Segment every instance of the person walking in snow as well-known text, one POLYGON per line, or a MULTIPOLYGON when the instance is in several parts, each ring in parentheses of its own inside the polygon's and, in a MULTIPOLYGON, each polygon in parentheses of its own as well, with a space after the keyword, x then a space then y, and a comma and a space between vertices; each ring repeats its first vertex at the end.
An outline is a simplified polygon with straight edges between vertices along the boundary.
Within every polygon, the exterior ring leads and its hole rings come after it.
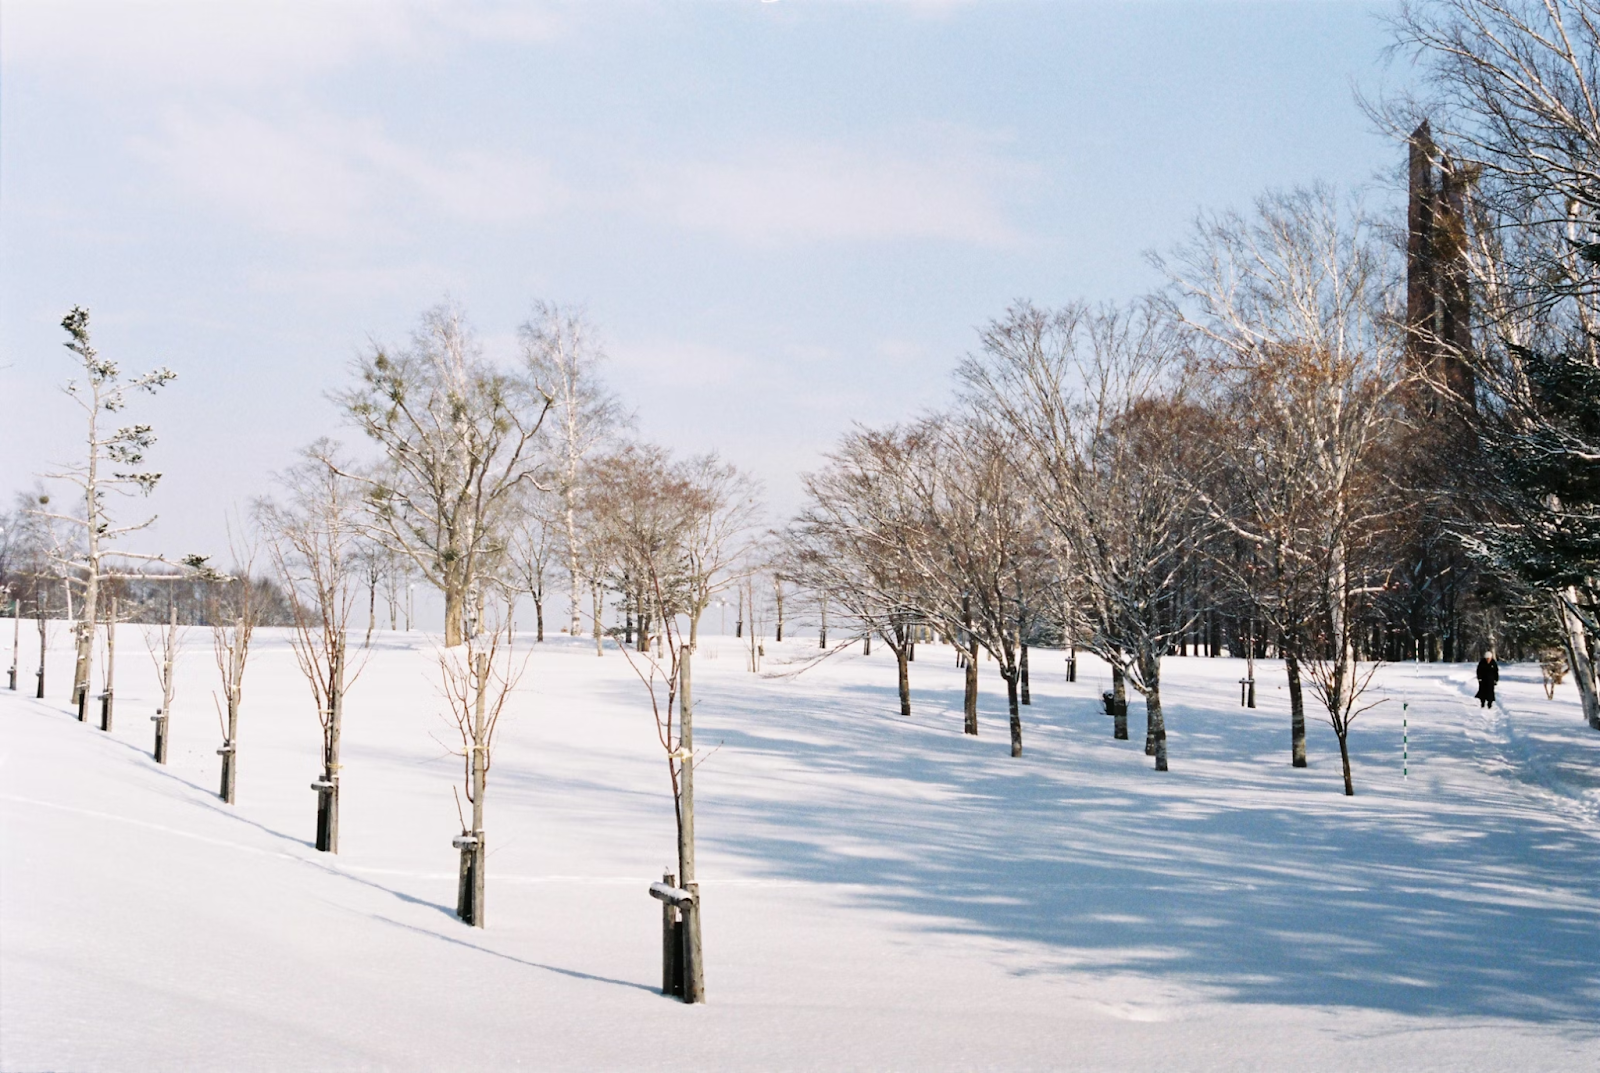
POLYGON ((1476 696, 1480 701, 1480 708, 1492 707, 1495 699, 1495 689, 1499 676, 1498 665, 1492 651, 1485 651, 1477 666, 1476 674, 1479 685, 1476 696))

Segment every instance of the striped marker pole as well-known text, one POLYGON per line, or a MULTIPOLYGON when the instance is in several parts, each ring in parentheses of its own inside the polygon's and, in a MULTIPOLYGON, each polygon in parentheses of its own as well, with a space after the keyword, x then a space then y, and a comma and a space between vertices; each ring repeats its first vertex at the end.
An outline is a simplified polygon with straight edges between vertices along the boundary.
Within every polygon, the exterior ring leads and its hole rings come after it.
POLYGON ((1408 710, 1408 702, 1403 702, 1403 753, 1402 757, 1403 763, 1403 781, 1408 780, 1408 716, 1405 714, 1408 710))

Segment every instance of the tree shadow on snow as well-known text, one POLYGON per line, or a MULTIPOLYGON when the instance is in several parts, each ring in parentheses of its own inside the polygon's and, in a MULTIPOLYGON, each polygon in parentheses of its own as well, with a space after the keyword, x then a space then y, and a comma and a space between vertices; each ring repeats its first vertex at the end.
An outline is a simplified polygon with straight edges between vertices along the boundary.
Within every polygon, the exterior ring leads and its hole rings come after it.
POLYGON ((571 978, 607 984, 659 994, 659 987, 613 978, 531 961, 460 939, 445 935, 379 915, 373 915, 371 919, 411 932, 490 956, 513 962, 517 964, 571 978))
MULTIPOLYGON (((1143 754, 1143 704, 1130 703, 1130 742, 1114 742, 1098 701, 1048 695, 1025 711, 1025 756, 1010 758, 1004 718, 986 681, 980 739, 960 735, 960 689, 914 689, 914 718, 901 719, 891 677, 884 687, 846 684, 822 699, 775 696, 782 684, 759 683, 702 693, 701 733, 732 751, 788 761, 751 782, 705 779, 698 826, 701 840, 774 876, 859 886, 867 904, 919 915, 928 927, 1045 944, 1061 955, 1039 971, 1134 973, 1192 984, 1239 1001, 1365 1007, 1410 1014, 1507 1017, 1544 1022, 1592 1019, 1600 1001, 1600 902, 1594 895, 1596 843, 1543 807, 1511 792, 1475 801, 1418 771, 1406 792, 1374 791, 1375 772, 1392 765, 1387 738, 1358 724, 1352 739, 1358 797, 1341 794, 1336 747, 1325 726, 1312 728, 1312 769, 1288 767, 1286 712, 1185 705, 1182 682, 1167 705, 1173 771, 1158 775, 1143 754)), ((1469 745, 1440 734, 1434 746, 1472 764, 1469 745)))

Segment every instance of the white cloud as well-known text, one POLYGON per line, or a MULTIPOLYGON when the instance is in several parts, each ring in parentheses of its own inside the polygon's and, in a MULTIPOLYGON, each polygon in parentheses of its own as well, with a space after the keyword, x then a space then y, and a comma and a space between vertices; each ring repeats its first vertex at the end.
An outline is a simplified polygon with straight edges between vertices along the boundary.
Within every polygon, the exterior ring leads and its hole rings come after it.
POLYGON ((0 58, 7 66, 70 75, 73 81, 137 89, 141 85, 176 85, 188 88, 293 83, 307 75, 376 56, 417 59, 449 51, 460 41, 526 42, 551 40, 564 30, 563 19, 550 6, 449 0, 237 0, 7 0, 0 58))
POLYGON ((907 149, 858 149, 823 143, 797 143, 759 149, 740 159, 670 165, 648 174, 641 182, 640 195, 646 205, 676 224, 762 245, 814 241, 932 239, 1000 246, 1016 244, 1022 237, 1009 220, 1004 203, 1005 190, 1028 173, 1020 164, 995 155, 988 147, 932 133, 920 145, 907 149))
POLYGON ((395 140, 374 123, 338 119, 307 113, 276 122, 234 108, 175 111, 154 135, 135 140, 135 151, 157 166, 164 183, 195 196, 261 230, 299 235, 341 237, 357 233, 371 238, 398 234, 406 218, 432 214, 475 223, 519 224, 537 218, 564 199, 564 193, 540 160, 468 149, 427 151, 395 140))

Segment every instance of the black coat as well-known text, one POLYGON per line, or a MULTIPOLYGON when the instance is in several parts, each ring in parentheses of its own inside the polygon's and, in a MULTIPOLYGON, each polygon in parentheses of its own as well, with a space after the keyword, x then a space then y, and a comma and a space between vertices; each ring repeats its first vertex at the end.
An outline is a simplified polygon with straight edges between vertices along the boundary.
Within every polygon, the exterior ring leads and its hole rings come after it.
POLYGON ((1494 701, 1496 685, 1499 677, 1498 665, 1496 661, 1484 657, 1477 665, 1476 674, 1479 684, 1476 699, 1494 701))

